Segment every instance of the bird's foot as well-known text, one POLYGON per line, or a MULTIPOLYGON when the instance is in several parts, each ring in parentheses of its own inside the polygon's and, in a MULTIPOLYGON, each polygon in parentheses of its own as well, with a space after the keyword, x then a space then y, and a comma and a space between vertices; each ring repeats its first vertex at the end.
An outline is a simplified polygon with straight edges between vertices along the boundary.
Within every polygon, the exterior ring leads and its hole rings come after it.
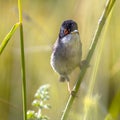
POLYGON ((75 97, 76 95, 75 96, 76 92, 73 90, 71 90, 69 81, 67 81, 68 90, 71 96, 75 97))
POLYGON ((80 64, 80 68, 83 69, 85 67, 89 68, 88 67, 90 66, 87 60, 82 60, 80 64))
POLYGON ((73 89, 70 93, 71 96, 75 97, 76 95, 76 93, 73 89))

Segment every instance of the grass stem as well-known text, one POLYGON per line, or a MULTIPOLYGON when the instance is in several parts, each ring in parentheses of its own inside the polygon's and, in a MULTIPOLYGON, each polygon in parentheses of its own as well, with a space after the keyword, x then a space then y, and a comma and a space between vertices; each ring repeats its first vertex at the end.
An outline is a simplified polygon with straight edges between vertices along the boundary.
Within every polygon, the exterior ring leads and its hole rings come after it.
POLYGON ((24 120, 27 120, 27 112, 26 97, 26 78, 25 67, 25 63, 24 48, 24 41, 23 32, 22 17, 22 4, 21 0, 18 0, 18 7, 19 15, 20 29, 20 36, 21 50, 21 69, 22 83, 22 92, 23 106, 23 114, 24 120))

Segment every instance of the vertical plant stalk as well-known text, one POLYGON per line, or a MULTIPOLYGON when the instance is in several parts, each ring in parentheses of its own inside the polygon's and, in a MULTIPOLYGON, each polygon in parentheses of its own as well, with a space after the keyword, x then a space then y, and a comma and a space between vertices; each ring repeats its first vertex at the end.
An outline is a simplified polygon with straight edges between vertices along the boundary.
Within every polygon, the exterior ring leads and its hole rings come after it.
POLYGON ((23 32, 22 17, 22 5, 21 0, 18 0, 18 7, 19 15, 20 29, 20 36, 21 50, 21 69, 22 83, 22 92, 23 106, 23 114, 24 120, 27 120, 27 113, 26 115, 27 111, 26 98, 26 79, 25 66, 25 62, 24 47, 24 41, 23 32))
MULTIPOLYGON (((86 58, 87 63, 89 64, 91 59, 94 52, 99 38, 101 34, 101 32, 106 21, 108 17, 108 16, 110 13, 113 7, 116 0, 107 0, 106 6, 99 20, 98 25, 93 38, 92 43, 89 49, 89 51, 86 58)), ((69 97, 66 105, 62 115, 61 118, 61 120, 67 120, 68 116, 69 113, 74 100, 75 100, 75 97, 78 92, 78 91, 80 87, 81 81, 82 81, 85 74, 87 70, 87 67, 84 66, 79 75, 79 77, 73 89, 74 91, 74 96, 70 95, 70 97, 69 97)))
POLYGON ((23 27, 21 22, 20 27, 20 35, 21 49, 21 69, 22 83, 22 92, 23 106, 23 110, 24 120, 27 120, 27 114, 26 116, 27 110, 27 109, 26 105, 27 107, 26 102, 26 80, 25 67, 25 63, 24 50, 24 44, 23 31, 23 27))

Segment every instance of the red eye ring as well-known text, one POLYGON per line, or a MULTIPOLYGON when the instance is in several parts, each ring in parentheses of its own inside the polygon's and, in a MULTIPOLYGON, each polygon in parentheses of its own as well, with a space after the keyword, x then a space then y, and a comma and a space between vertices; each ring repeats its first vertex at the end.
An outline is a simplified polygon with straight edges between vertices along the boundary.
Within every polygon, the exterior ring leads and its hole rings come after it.
POLYGON ((64 33, 66 36, 69 32, 67 29, 64 29, 64 33))

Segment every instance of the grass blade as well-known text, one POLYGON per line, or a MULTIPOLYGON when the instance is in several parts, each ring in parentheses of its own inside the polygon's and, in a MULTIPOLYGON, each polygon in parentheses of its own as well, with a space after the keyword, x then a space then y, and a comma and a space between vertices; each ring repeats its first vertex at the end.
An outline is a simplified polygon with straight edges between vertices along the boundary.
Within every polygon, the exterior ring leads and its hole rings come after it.
POLYGON ((15 23, 10 31, 5 37, 2 42, 0 46, 0 55, 1 55, 4 49, 11 38, 15 32, 18 27, 19 27, 20 23, 16 23, 16 25, 15 23))

